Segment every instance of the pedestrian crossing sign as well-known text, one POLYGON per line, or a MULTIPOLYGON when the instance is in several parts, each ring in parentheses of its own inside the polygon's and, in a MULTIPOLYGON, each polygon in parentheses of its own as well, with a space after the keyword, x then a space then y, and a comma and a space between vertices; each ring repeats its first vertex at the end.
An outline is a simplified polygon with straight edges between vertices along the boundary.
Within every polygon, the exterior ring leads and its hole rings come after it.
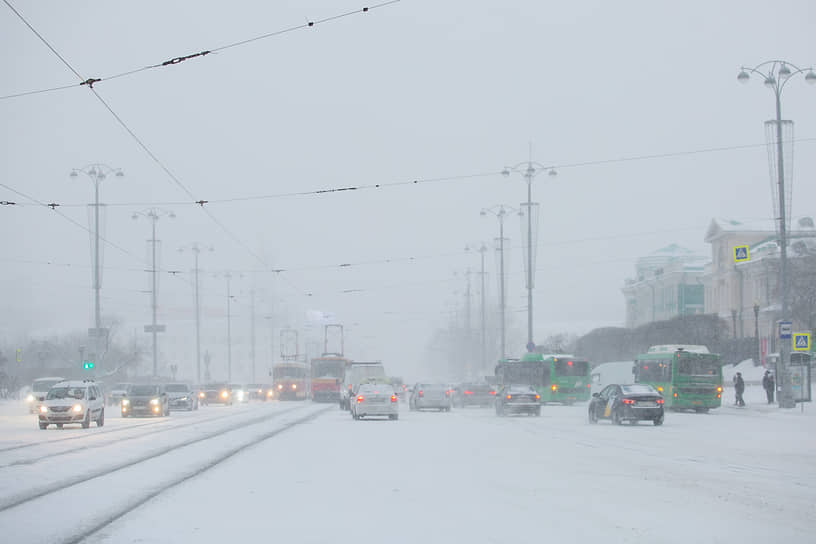
POLYGON ((745 262, 749 260, 749 249, 747 245, 742 246, 736 246, 733 248, 734 254, 734 262, 737 263, 745 262))
POLYGON ((793 345, 792 347, 794 351, 810 351, 810 333, 794 333, 792 339, 793 337, 793 345))

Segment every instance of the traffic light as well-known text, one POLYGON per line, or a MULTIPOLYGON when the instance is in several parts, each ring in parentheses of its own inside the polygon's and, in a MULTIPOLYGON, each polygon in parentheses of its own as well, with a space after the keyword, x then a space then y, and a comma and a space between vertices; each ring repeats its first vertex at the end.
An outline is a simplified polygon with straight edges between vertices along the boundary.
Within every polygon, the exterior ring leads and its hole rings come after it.
POLYGON ((85 360, 83 362, 83 369, 86 370, 90 370, 94 368, 94 363, 93 361, 85 360))

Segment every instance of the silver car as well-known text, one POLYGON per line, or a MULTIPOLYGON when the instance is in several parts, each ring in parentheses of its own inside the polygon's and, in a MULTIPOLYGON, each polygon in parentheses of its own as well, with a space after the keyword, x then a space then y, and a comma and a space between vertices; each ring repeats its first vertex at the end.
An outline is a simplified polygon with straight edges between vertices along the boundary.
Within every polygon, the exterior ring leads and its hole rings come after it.
POLYGON ((387 417, 392 420, 397 420, 399 416, 399 402, 396 393, 391 385, 385 384, 361 384, 358 389, 356 397, 353 398, 351 404, 351 411, 353 419, 357 420, 367 417, 376 416, 387 417))
POLYGON ((441 411, 450 411, 452 406, 451 389, 449 386, 442 384, 424 384, 420 383, 415 385, 409 401, 409 409, 414 410, 435 409, 441 411))

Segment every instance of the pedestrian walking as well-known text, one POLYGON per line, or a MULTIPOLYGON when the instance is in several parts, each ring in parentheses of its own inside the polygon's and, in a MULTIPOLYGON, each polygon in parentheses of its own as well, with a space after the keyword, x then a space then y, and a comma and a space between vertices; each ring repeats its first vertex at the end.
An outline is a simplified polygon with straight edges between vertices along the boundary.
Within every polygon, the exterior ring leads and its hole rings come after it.
POLYGON ((770 370, 766 370, 762 380, 762 385, 765 390, 768 404, 774 404, 775 381, 772 374, 771 374, 770 370))
POLYGON ((736 398, 735 401, 736 405, 741 407, 745 406, 745 402, 743 398, 745 387, 745 383, 740 372, 737 372, 735 376, 734 381, 735 394, 736 398))

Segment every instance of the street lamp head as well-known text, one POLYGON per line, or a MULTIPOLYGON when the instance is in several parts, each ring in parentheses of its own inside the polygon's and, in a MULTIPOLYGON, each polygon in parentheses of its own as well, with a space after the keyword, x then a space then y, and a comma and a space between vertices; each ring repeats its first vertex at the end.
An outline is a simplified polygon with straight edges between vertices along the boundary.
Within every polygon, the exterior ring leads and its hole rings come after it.
POLYGON ((551 168, 548 173, 548 174, 550 177, 554 177, 557 176, 557 172, 555 169, 551 168))
POLYGON ((750 79, 750 75, 743 68, 738 75, 737 78, 740 83, 746 84, 748 83, 750 79))
POLYGON ((769 76, 764 80, 764 85, 767 87, 772 88, 776 86, 776 80, 773 76, 769 76))
POLYGON ((115 176, 118 177, 124 177, 124 172, 122 170, 118 170, 115 172, 115 176))
POLYGON ((503 176, 507 177, 510 175, 510 171, 508 168, 504 168, 501 173, 503 176))
POLYGON ((134 212, 132 215, 132 219, 135 220, 137 220, 139 216, 139 214, 134 212))
POLYGON ((531 177, 535 174, 536 170, 534 169, 532 165, 528 165, 525 174, 527 177, 531 177))
POLYGON ((71 178, 75 178, 78 177, 77 171, 76 170, 72 170, 69 175, 71 178))
POLYGON ((780 68, 778 72, 778 76, 780 79, 784 79, 790 77, 791 73, 790 67, 789 69, 786 64, 782 63, 780 68))
POLYGON ((487 213, 483 208, 480 212, 480 216, 486 216, 487 214, 487 213))
POLYGON ((816 73, 811 69, 805 76, 805 81, 810 84, 816 84, 816 73))
POLYGON ((95 167, 92 167, 88 172, 89 175, 92 176, 96 176, 97 172, 97 171, 95 167))
POLYGON ((172 212, 169 212, 168 217, 172 219, 175 219, 176 216, 174 212, 170 211, 172 212))

